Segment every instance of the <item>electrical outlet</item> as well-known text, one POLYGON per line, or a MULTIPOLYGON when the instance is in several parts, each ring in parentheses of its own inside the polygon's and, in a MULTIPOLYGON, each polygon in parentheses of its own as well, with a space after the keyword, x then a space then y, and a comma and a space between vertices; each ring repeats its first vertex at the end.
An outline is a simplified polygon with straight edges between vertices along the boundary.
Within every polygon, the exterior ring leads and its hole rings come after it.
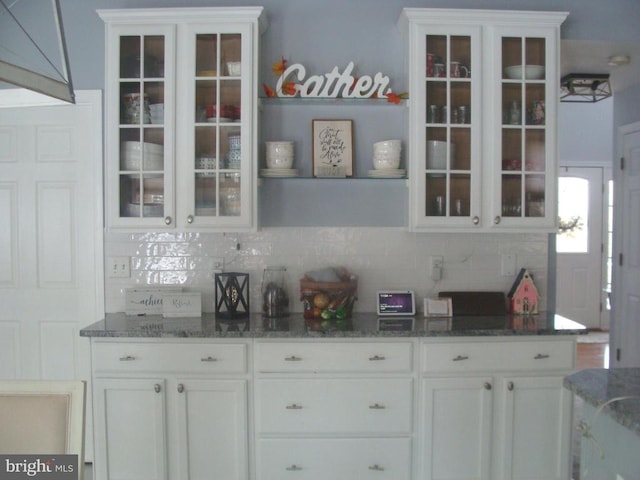
POLYGON ((224 257, 213 257, 212 260, 213 269, 214 273, 223 273, 224 269, 224 257))
POLYGON ((437 281, 442 278, 443 264, 443 256, 435 255, 431 255, 431 280, 437 281))
POLYGON ((502 254, 501 259, 501 272, 502 276, 514 276, 516 273, 516 254, 502 254))
POLYGON ((107 265, 107 271, 109 278, 130 278, 130 257, 109 257, 107 265))

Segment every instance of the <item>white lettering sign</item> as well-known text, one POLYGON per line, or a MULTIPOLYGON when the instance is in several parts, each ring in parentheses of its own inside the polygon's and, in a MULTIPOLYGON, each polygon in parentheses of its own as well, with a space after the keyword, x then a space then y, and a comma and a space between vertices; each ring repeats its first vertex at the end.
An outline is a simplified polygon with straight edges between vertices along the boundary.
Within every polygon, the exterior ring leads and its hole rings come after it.
POLYGON ((332 71, 323 75, 312 75, 307 78, 305 67, 301 64, 293 64, 286 68, 278 80, 276 87, 277 95, 281 97, 294 97, 298 95, 302 97, 345 98, 365 98, 376 97, 383 98, 392 92, 389 86, 390 81, 389 77, 379 72, 373 77, 364 75, 356 79, 352 74, 354 66, 353 61, 349 63, 341 74, 336 65, 332 71), (289 88, 284 87, 289 84, 289 88))

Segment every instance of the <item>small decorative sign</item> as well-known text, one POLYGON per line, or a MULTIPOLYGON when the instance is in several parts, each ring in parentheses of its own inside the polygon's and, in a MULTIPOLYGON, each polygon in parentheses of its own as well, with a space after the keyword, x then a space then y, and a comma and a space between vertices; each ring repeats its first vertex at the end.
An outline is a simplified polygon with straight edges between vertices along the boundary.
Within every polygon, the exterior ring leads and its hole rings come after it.
POLYGON ((425 317, 452 317, 452 299, 447 297, 441 297, 439 298, 424 298, 424 311, 425 317))
POLYGON ((141 287, 142 288, 126 289, 125 294, 125 311, 126 315, 158 315, 163 313, 163 295, 170 293, 178 293, 182 292, 182 287, 151 287, 147 288, 141 287))
POLYGON ((352 134, 353 124, 352 120, 313 120, 312 125, 313 136, 312 140, 313 150, 313 175, 317 177, 348 177, 353 176, 353 136, 352 134))
POLYGON ((201 293, 188 292, 181 292, 183 293, 165 294, 162 296, 163 306, 163 317, 200 317, 202 314, 201 293))

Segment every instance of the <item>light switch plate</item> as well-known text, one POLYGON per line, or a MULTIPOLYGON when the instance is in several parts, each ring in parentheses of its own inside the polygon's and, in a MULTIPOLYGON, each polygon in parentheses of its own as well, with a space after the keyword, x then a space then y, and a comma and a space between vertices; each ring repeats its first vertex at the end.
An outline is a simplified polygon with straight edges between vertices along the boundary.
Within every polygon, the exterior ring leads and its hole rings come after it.
POLYGON ((109 278, 130 278, 130 257, 125 256, 123 257, 109 257, 107 264, 107 273, 109 278))
POLYGON ((516 273, 516 254, 502 254, 501 259, 501 272, 502 276, 514 276, 516 273))

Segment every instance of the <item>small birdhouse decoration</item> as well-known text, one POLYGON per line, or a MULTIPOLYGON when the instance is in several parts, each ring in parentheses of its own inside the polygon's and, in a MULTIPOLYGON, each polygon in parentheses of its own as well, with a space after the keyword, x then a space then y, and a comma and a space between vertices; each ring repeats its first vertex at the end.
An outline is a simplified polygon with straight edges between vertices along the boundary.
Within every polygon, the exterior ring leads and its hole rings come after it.
POLYGON ((510 312, 513 314, 519 314, 526 315, 538 313, 538 305, 540 297, 531 275, 527 269, 523 268, 520 271, 508 294, 510 306, 510 312))

